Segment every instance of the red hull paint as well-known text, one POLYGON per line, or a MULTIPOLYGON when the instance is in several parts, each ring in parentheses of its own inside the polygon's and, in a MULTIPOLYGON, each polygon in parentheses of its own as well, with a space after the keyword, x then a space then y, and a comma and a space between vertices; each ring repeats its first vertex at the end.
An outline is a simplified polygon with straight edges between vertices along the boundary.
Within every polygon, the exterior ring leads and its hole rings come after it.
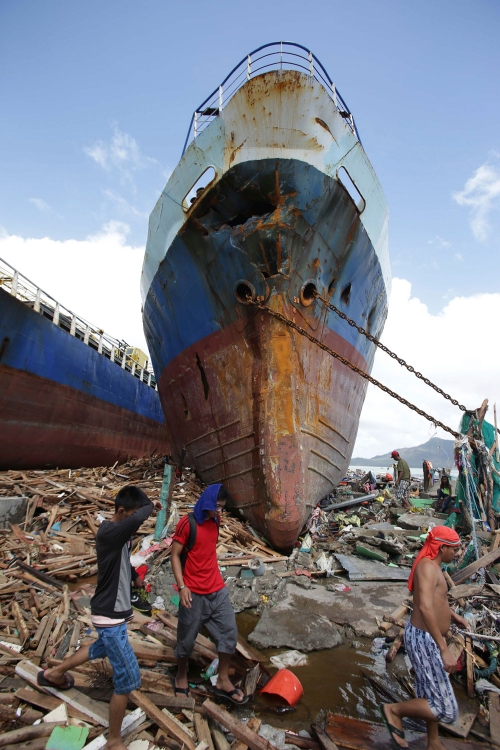
POLYGON ((140 457, 154 452, 162 454, 170 452, 165 425, 53 381, 0 364, 0 411, 2 418, 0 425, 0 469, 37 469, 50 467, 73 468, 111 465, 118 460, 125 460, 129 457, 140 457))
MULTIPOLYGON (((350 460, 366 388, 365 381, 310 342, 268 315, 256 313, 205 338, 185 350, 166 367, 159 380, 159 391, 164 411, 176 429, 170 436, 173 450, 178 453, 187 446, 186 462, 195 467, 206 483, 224 481, 239 509, 277 548, 286 549, 292 546, 312 509, 340 480, 350 460)), ((367 365, 356 349, 337 334, 321 325, 313 333, 335 350, 365 370, 367 365)), ((293 311, 284 309, 284 313, 291 318, 293 311)))

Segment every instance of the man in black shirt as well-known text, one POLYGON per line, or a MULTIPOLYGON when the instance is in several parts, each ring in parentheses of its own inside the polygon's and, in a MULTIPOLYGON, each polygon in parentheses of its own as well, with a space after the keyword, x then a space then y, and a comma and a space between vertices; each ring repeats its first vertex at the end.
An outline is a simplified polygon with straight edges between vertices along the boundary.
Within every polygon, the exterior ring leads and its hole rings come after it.
POLYGON ((73 687, 74 679, 67 672, 89 660, 108 657, 113 669, 114 692, 110 702, 109 733, 106 750, 127 750, 121 739, 121 728, 130 692, 141 687, 140 672, 136 657, 128 641, 126 622, 133 617, 131 602, 131 587, 132 579, 137 584, 140 580, 130 564, 130 556, 132 545, 132 536, 151 514, 154 506, 142 490, 132 484, 119 490, 115 500, 115 512, 111 519, 102 523, 96 535, 96 549, 98 569, 98 580, 96 590, 91 602, 91 619, 99 638, 89 646, 85 646, 54 668, 40 671, 37 680, 41 686, 58 687, 61 691, 73 687))

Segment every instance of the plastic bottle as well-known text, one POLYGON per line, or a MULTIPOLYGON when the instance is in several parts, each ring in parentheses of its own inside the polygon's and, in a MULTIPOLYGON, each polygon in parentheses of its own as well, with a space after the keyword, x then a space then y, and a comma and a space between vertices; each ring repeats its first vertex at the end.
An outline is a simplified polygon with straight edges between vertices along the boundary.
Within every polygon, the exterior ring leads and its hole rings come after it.
POLYGON ((205 673, 204 677, 207 681, 209 679, 215 674, 219 664, 219 659, 220 658, 216 657, 209 666, 205 673))

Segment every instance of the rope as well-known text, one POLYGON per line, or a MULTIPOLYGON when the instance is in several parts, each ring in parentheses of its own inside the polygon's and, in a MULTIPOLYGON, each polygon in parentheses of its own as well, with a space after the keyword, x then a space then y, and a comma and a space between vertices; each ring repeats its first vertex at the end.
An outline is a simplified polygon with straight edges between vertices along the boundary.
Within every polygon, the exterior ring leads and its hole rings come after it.
POLYGON ((278 319, 286 325, 293 329, 346 366, 366 380, 394 398, 432 423, 436 426, 441 428, 451 434, 458 440, 461 436, 455 431, 419 408, 381 383, 317 339, 295 323, 280 313, 247 296, 247 302, 265 312, 278 319))

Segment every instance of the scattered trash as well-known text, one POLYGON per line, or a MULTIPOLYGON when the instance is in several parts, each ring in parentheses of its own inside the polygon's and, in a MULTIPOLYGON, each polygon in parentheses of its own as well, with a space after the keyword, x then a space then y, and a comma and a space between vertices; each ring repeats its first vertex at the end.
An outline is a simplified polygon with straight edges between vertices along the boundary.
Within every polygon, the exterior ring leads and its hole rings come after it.
POLYGON ((271 663, 279 669, 284 669, 290 667, 305 666, 308 662, 307 656, 301 652, 296 650, 291 650, 270 658, 271 663))

